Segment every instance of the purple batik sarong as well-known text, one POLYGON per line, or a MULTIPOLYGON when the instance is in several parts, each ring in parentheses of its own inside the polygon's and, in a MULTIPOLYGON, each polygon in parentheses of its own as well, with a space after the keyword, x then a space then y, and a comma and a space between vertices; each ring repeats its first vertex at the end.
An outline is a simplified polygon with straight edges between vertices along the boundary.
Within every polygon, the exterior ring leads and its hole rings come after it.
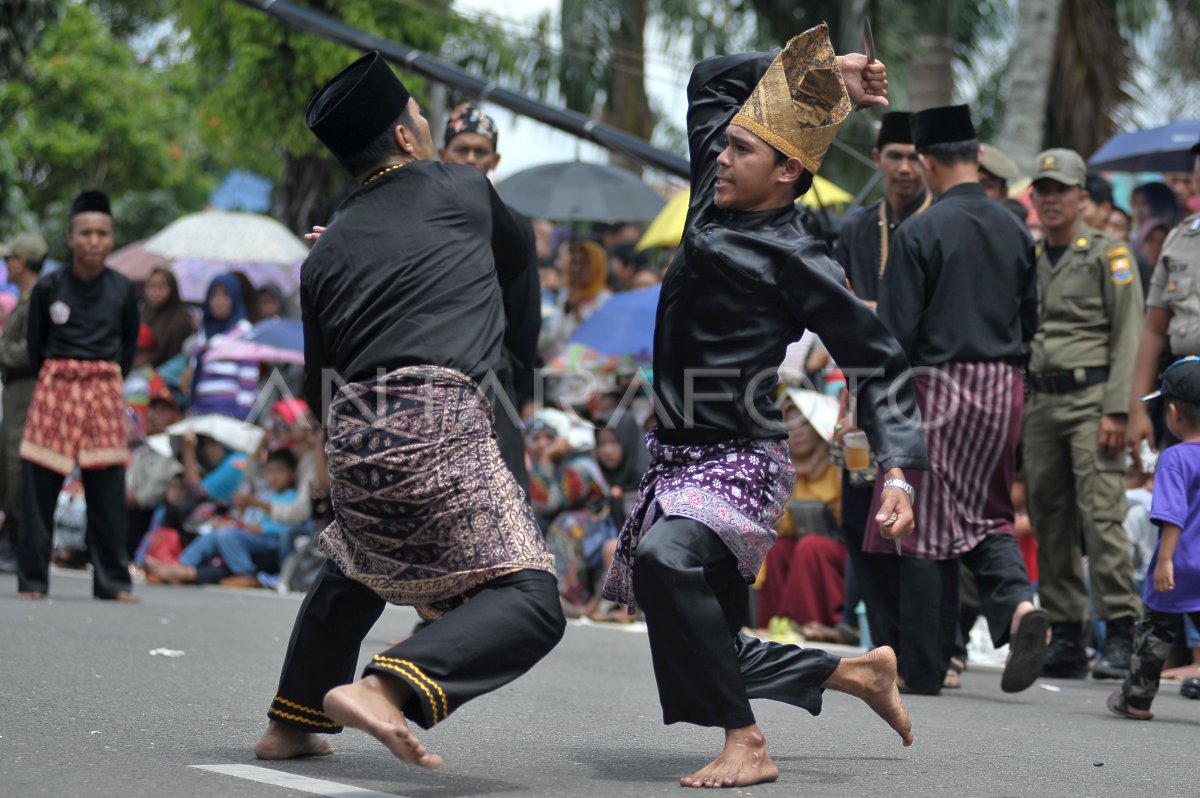
POLYGON ((604 587, 604 597, 628 605, 632 613, 637 608, 633 588, 633 569, 639 542, 659 518, 673 516, 689 518, 705 525, 720 537, 738 561, 739 573, 749 583, 753 582, 776 536, 773 527, 793 489, 795 477, 785 441, 737 438, 713 444, 676 446, 663 444, 652 430, 645 439, 653 461, 641 480, 638 501, 628 517, 619 536, 617 550, 604 587))

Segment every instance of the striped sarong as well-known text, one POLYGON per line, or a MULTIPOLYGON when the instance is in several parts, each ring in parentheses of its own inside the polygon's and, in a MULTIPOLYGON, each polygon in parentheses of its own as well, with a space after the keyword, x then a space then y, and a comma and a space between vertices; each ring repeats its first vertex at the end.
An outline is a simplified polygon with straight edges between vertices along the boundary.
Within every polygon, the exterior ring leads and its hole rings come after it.
POLYGON ((524 493, 502 460, 493 429, 492 411, 477 384, 464 374, 436 366, 400 368, 380 379, 345 385, 330 404, 326 446, 335 521, 320 535, 319 548, 348 576, 367 586, 389 603, 414 606, 424 618, 438 618, 465 601, 465 592, 496 577, 528 569, 556 572, 524 493))
MULTIPOLYGON (((915 534, 902 539, 903 555, 936 560, 952 559, 974 549, 986 535, 1013 533, 1014 509, 1011 492, 1023 405, 1023 379, 1019 367, 1004 362, 946 363, 913 377, 924 426, 930 463, 930 471, 905 473, 915 490, 915 534)), ((883 539, 875 519, 881 503, 882 475, 878 478, 863 547, 865 552, 896 555, 895 542, 883 539)))

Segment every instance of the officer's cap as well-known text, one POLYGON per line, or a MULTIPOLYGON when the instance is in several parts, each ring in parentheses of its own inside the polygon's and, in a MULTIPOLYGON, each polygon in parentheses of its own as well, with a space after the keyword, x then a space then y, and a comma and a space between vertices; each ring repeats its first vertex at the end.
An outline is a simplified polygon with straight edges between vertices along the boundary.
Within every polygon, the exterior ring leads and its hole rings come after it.
POLYGON ((1178 360, 1169 366, 1164 372, 1161 387, 1156 391, 1141 398, 1143 402, 1159 397, 1176 400, 1190 404, 1200 405, 1200 356, 1189 356, 1178 360))
POLYGON ((32 262, 39 263, 47 256, 48 248, 44 238, 36 233, 24 232, 18 234, 10 241, 0 245, 0 257, 6 258, 11 257, 23 257, 32 262))
POLYGON ((982 155, 980 164, 981 168, 997 178, 1007 181, 1014 181, 1020 178, 1021 174, 1019 168, 1009 157, 996 147, 986 143, 982 148, 982 155))
POLYGON ((1044 179, 1053 180, 1065 185, 1082 187, 1086 184, 1087 170, 1083 158, 1073 150, 1060 148, 1047 150, 1037 156, 1035 172, 1033 176, 1033 182, 1044 179))

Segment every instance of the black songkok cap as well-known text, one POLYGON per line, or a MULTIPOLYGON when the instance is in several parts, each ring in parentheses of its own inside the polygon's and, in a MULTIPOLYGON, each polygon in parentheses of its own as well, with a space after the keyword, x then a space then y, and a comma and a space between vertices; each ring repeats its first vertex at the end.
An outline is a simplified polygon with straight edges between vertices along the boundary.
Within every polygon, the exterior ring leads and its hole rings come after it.
POLYGON ((910 120, 912 141, 918 150, 931 145, 968 141, 976 139, 977 134, 971 120, 967 104, 934 108, 913 113, 910 120))
POLYGON ((407 107, 410 94, 377 51, 372 51, 348 66, 325 84, 310 101, 306 111, 306 122, 309 128, 335 156, 341 159, 352 158, 388 129, 407 107))
POLYGON ((105 193, 90 189, 79 194, 71 204, 69 218, 73 218, 78 214, 90 212, 97 212, 112 216, 109 198, 105 193))
POLYGON ((912 136, 910 128, 910 112, 896 111, 886 113, 882 118, 875 146, 878 150, 889 144, 912 144, 912 136))

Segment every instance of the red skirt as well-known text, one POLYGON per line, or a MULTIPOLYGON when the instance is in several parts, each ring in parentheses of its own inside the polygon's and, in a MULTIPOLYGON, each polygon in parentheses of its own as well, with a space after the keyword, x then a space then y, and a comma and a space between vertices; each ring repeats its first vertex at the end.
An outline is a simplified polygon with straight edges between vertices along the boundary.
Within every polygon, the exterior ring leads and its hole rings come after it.
POLYGON ((81 469, 98 469, 127 465, 129 458, 128 439, 124 414, 125 406, 120 368, 114 362, 53 359, 45 362, 40 372, 29 409, 20 452, 21 458, 64 475, 69 474, 77 464, 81 469))

